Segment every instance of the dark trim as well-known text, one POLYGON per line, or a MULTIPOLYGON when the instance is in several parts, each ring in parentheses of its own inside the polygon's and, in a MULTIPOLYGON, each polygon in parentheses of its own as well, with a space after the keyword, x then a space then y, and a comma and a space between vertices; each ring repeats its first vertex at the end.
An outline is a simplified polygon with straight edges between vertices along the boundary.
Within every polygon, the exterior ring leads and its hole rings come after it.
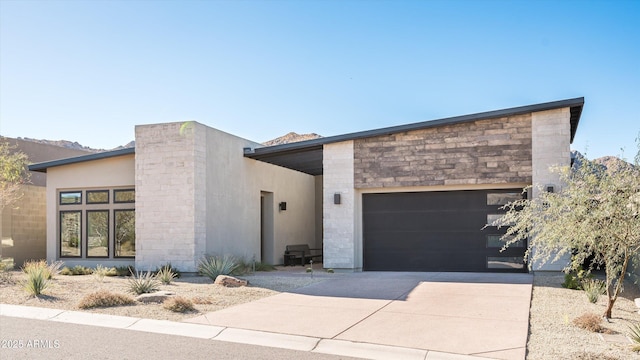
POLYGON ((59 258, 83 258, 82 235, 82 210, 64 210, 58 212, 59 219, 58 238, 59 254, 59 258), (63 215, 61 215, 65 213, 80 213, 79 219, 80 219, 79 229, 79 233, 78 246, 80 251, 80 255, 62 255, 62 229, 63 229, 62 225, 63 215))
POLYGON ((98 209, 94 210, 85 210, 85 221, 86 225, 85 236, 86 258, 93 258, 91 259, 101 258, 108 259, 110 255, 110 233, 109 235, 110 229, 110 213, 109 209, 98 209), (90 250, 88 242, 89 242, 89 230, 90 226, 89 221, 89 213, 99 213, 102 212, 107 212, 107 256, 93 256, 89 255, 89 250, 90 250))
POLYGON ((68 158, 44 162, 37 163, 29 165, 28 168, 30 171, 34 171, 46 173, 48 168, 53 167, 66 165, 102 159, 105 159, 113 157, 135 154, 135 148, 126 148, 124 149, 114 150, 68 158))
POLYGON ((389 127, 322 138, 315 139, 293 143, 258 148, 250 150, 245 148, 245 157, 259 159, 268 154, 291 152, 295 152, 299 150, 307 150, 327 144, 351 140, 387 135, 421 129, 457 124, 507 116, 512 116, 530 113, 569 107, 571 108, 571 143, 575 134, 584 103, 584 97, 570 99, 524 106, 492 111, 433 120, 409 124, 389 127))
POLYGON ((81 190, 78 190, 74 191, 61 191, 58 193, 59 203, 60 206, 77 205, 82 205, 83 203, 82 199, 83 197, 83 191, 81 190), (62 194, 74 194, 76 193, 80 193, 80 201, 75 203, 63 203, 62 200, 62 194))

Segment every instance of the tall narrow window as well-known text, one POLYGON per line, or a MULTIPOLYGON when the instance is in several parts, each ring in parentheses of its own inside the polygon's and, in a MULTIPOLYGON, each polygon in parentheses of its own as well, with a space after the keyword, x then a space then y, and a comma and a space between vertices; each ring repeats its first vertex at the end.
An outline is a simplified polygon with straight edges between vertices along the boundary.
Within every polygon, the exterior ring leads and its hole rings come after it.
POLYGON ((81 211, 64 211, 60 213, 60 257, 81 257, 81 211))
POLYGON ((114 233, 115 239, 115 257, 135 257, 135 210, 114 210, 115 224, 115 229, 114 233))
POLYGON ((109 210, 91 210, 87 212, 87 257, 109 257, 109 210))

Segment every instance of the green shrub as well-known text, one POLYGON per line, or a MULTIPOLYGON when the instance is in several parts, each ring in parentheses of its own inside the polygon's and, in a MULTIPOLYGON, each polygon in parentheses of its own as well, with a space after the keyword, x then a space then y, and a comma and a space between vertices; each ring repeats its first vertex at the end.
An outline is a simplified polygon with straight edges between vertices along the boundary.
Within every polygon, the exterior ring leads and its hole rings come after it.
POLYGON ((565 288, 576 290, 582 290, 582 284, 585 280, 593 278, 593 275, 588 271, 582 269, 575 272, 571 272, 564 275, 564 281, 561 285, 565 288))
POLYGON ((180 278, 181 276, 181 272, 177 269, 172 266, 171 263, 168 263, 155 270, 155 274, 159 274, 161 271, 165 270, 165 272, 168 270, 172 272, 174 274, 174 278, 180 278))
POLYGON ((219 257, 221 256, 209 256, 200 260, 198 266, 198 270, 200 274, 208 277, 214 282, 218 275, 228 275, 233 274, 240 269, 241 265, 235 257, 229 256, 219 257))
POLYGON ((588 299, 592 303, 597 303, 600 295, 604 294, 606 289, 603 281, 595 279, 587 279, 582 282, 582 287, 586 294, 588 299))
POLYGON ((128 276, 134 273, 135 273, 135 268, 132 266, 117 266, 119 267, 115 267, 115 270, 116 276, 128 276))
POLYGON ((81 266, 82 265, 77 265, 72 268, 66 267, 63 268, 60 272, 61 275, 89 275, 93 273, 93 270, 87 267, 81 266))
POLYGON ((34 296, 39 296, 48 287, 51 275, 50 271, 45 261, 39 261, 37 262, 27 262, 23 268, 23 271, 26 273, 27 277, 22 283, 23 288, 30 294, 34 296))
POLYGON ((150 293, 158 290, 160 283, 155 277, 152 272, 141 273, 140 271, 135 273, 131 273, 132 277, 128 280, 129 282, 129 291, 134 294, 139 295, 145 293, 150 293))
POLYGON ((128 305, 134 304, 135 300, 128 295, 112 293, 105 290, 101 290, 87 295, 79 302, 78 307, 82 309, 86 309, 102 307, 108 307, 128 305))
POLYGON ((255 265, 255 271, 266 271, 264 272, 275 271, 276 269, 277 268, 273 265, 261 262, 256 262, 255 265))
POLYGON ((183 313, 195 310, 194 305, 192 301, 186 298, 180 296, 176 296, 168 299, 164 301, 163 306, 166 309, 175 312, 183 313))
POLYGON ((636 352, 640 352, 640 323, 636 323, 629 326, 630 331, 629 336, 631 340, 632 340, 634 344, 632 349, 636 352))
POLYGON ((334 269, 330 268, 329 268, 325 271, 328 273, 334 273, 334 269))
POLYGON ((169 285, 177 276, 176 275, 173 271, 170 266, 168 267, 163 267, 158 270, 156 274, 156 278, 161 281, 161 283, 165 285, 169 285))

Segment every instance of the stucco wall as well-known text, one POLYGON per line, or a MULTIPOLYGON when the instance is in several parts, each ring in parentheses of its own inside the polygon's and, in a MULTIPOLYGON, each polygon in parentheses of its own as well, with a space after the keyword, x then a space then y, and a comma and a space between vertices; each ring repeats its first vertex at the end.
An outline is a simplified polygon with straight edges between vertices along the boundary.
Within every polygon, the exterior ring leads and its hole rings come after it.
MULTIPOLYGON (((128 188, 134 188, 134 155, 124 155, 116 157, 55 167, 47 168, 46 212, 47 220, 47 247, 46 252, 48 261, 54 261, 59 259, 59 246, 57 225, 58 221, 58 199, 57 195, 59 190, 100 189, 117 187, 128 188)), ((133 259, 66 259, 60 259, 68 266, 82 265, 87 266, 94 266, 99 263, 105 266, 120 266, 133 265, 133 259)))
POLYGON ((5 258, 12 258, 16 268, 21 267, 25 260, 46 259, 46 187, 27 185, 21 187, 24 194, 19 203, 0 210, 2 221, 0 227, 0 233, 2 241, 2 246, 0 252, 0 257, 5 258))
POLYGON ((183 271, 196 271, 198 261, 205 255, 236 255, 248 261, 254 259, 276 264, 281 263, 286 244, 306 243, 313 247, 315 239, 315 182, 313 176, 243 157, 243 148, 261 146, 255 143, 191 121, 188 125, 179 123, 137 126, 136 131, 136 182, 137 194, 136 217, 137 245, 136 268, 153 268, 169 261, 183 271), (269 254, 261 254, 260 196, 264 192, 273 194, 272 243, 268 244, 269 254), (279 202, 287 202, 287 211, 278 211, 277 207, 279 202))
MULTIPOLYGON (((532 113, 532 163, 533 196, 537 196, 539 191, 538 186, 546 188, 547 185, 554 185, 555 191, 559 191, 563 185, 559 179, 559 175, 551 170, 552 167, 559 166, 570 166, 570 108, 559 109, 532 113)), ((532 265, 532 270, 555 271, 561 270, 570 260, 570 256, 565 257, 553 263, 549 262, 543 265, 538 263, 532 265)))
POLYGON ((355 142, 355 188, 456 185, 463 184, 531 183, 531 118, 530 114, 520 115, 424 129, 357 140, 355 142))
POLYGON ((324 268, 353 269, 357 267, 355 261, 361 251, 356 245, 355 238, 356 223, 362 220, 356 219, 354 175, 354 141, 348 141, 323 145, 323 207, 324 229, 324 268), (334 196, 336 192, 340 194, 341 204, 334 204, 334 196))

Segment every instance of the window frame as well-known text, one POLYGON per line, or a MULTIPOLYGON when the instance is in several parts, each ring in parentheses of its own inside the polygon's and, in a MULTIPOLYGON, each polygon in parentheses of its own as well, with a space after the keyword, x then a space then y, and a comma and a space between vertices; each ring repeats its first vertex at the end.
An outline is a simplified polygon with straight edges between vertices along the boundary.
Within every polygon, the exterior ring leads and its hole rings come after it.
POLYGON ((86 232, 85 236, 86 250, 86 258, 109 258, 111 253, 110 226, 110 215, 111 211, 108 209, 90 209, 85 210, 86 232), (90 228, 89 215, 92 213, 106 213, 106 217, 107 245, 107 252, 106 256, 93 256, 89 254, 90 247, 89 244, 89 234, 90 228))
POLYGON ((113 258, 116 259, 122 259, 122 258, 126 259, 135 258, 136 254, 135 249, 135 209, 113 209, 113 219, 114 217, 113 224, 113 258), (126 256, 118 255, 118 251, 117 232, 118 221, 117 220, 117 213, 125 212, 128 211, 133 212, 134 222, 134 230, 133 228, 134 236, 134 256, 126 256))
POLYGON ((110 191, 108 190, 86 190, 86 205, 95 205, 106 204, 110 204, 110 191), (106 201, 94 202, 90 202, 89 196, 93 193, 106 193, 107 195, 107 199, 106 201))
POLYGON ((83 199, 82 201, 83 195, 83 191, 81 190, 75 190, 73 191, 60 191, 58 195, 58 201, 60 206, 65 206, 82 205, 83 203, 83 199), (74 193, 78 193, 80 194, 79 198, 79 202, 67 203, 62 202, 63 194, 76 194, 74 193))
POLYGON ((82 233, 82 210, 63 210, 59 212, 59 227, 58 232, 59 258, 83 258, 83 249, 82 242, 83 244, 82 233), (79 222, 78 227, 78 249, 79 255, 63 255, 63 223, 64 215, 69 213, 75 213, 79 214, 78 218, 79 222))
POLYGON ((135 203, 135 189, 114 189, 113 192, 114 192, 113 201, 114 204, 120 204, 135 203), (117 194, 119 193, 123 193, 126 192, 133 192, 134 194, 134 198, 133 200, 123 201, 118 201, 117 198, 117 194))

